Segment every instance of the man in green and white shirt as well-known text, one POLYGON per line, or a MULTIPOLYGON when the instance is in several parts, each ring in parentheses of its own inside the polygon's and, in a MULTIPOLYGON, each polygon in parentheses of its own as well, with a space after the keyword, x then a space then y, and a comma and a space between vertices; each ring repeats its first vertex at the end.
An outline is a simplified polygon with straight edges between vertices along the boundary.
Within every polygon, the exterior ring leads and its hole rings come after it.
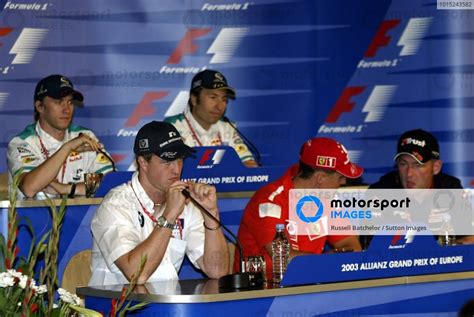
POLYGON ((224 115, 227 108, 228 99, 235 99, 235 90, 229 86, 226 79, 222 73, 212 70, 207 69, 195 75, 192 81, 190 92, 190 97, 188 103, 188 107, 183 113, 166 118, 165 121, 173 124, 180 133, 186 145, 193 147, 200 146, 216 146, 227 145, 234 149, 244 165, 248 167, 257 167, 258 165, 256 160, 236 130, 229 122, 224 120, 224 115))
POLYGON ((79 92, 74 90, 71 81, 63 75, 51 75, 39 81, 36 87, 34 95, 35 123, 29 125, 18 135, 9 142, 7 155, 9 174, 9 184, 11 189, 13 177, 19 177, 20 196, 33 197, 40 199, 48 195, 53 196, 67 194, 72 198, 76 194, 85 195, 84 174, 93 172, 105 174, 113 170, 113 164, 105 155, 100 152, 103 148, 92 131, 72 124, 75 105, 82 105, 83 95, 79 92))

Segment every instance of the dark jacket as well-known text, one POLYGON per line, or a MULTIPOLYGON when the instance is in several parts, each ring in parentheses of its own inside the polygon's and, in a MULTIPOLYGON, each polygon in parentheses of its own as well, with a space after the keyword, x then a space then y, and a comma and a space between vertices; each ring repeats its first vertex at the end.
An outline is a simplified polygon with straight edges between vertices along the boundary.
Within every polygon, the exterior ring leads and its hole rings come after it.
MULTIPOLYGON (((380 177, 379 181, 369 186, 370 189, 401 189, 402 187, 401 183, 399 178, 398 171, 392 171, 380 177)), ((461 181, 457 178, 444 173, 440 173, 434 176, 434 189, 462 189, 461 181)))
MULTIPOLYGON (((392 171, 380 177, 379 181, 369 186, 369 189, 401 189, 402 187, 399 177, 398 171, 392 171)), ((434 189, 462 189, 461 181, 457 178, 443 173, 440 173, 434 176, 434 189)), ((359 238, 363 249, 367 248, 371 241, 373 236, 365 235, 361 235, 359 238)), ((458 236, 459 238, 463 236, 458 236)))

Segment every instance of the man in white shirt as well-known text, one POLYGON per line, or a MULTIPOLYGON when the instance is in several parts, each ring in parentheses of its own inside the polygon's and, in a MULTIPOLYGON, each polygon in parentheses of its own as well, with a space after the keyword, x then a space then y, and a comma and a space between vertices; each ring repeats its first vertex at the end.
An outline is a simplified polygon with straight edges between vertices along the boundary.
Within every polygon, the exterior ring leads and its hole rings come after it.
POLYGON ((227 145, 234 148, 244 165, 248 167, 256 167, 258 165, 254 157, 245 144, 237 131, 230 123, 223 120, 227 107, 228 99, 235 99, 235 89, 229 86, 226 79, 222 73, 212 70, 207 69, 196 74, 192 81, 188 106, 184 113, 166 118, 165 121, 172 123, 178 130, 182 136, 186 144, 190 146, 214 146, 227 145))
POLYGON ((184 183, 180 179, 184 159, 195 151, 183 143, 181 136, 172 123, 153 121, 142 127, 138 132, 134 145, 138 169, 132 176, 132 180, 113 189, 106 196, 94 215, 91 225, 94 243, 92 253, 92 275, 89 285, 110 285, 127 283, 139 267, 141 258, 146 255, 147 259, 142 273, 138 279, 139 284, 162 280, 176 280, 185 254, 193 264, 211 278, 218 278, 228 273, 229 264, 228 248, 223 234, 219 225, 206 215, 202 215, 200 210, 182 194, 182 190, 187 189, 200 204, 219 219, 216 191, 215 187, 198 183, 184 183))
POLYGON ((76 194, 85 195, 84 174, 92 172, 105 174, 113 170, 113 162, 107 156, 100 152, 103 148, 92 131, 72 124, 75 106, 82 106, 83 96, 80 92, 74 90, 72 82, 66 77, 61 75, 50 75, 40 80, 36 86, 34 96, 35 122, 27 127, 9 142, 7 155, 10 190, 14 176, 18 177, 20 193, 19 197, 25 196, 40 199, 48 195, 57 195, 68 194, 71 199, 76 194))

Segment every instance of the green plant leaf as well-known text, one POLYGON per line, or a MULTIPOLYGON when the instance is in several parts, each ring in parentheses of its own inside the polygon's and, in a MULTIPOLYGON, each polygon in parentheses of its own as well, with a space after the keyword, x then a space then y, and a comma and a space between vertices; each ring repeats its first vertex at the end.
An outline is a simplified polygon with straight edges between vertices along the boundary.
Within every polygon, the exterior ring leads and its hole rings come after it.
POLYGON ((96 311, 82 307, 70 304, 69 307, 70 309, 79 313, 83 316, 86 317, 102 317, 102 314, 96 311))
POLYGON ((59 306, 58 308, 54 308, 51 313, 51 317, 62 317, 61 314, 61 309, 59 306))
POLYGON ((139 303, 133 306, 126 309, 128 313, 128 311, 133 311, 138 310, 144 308, 144 306, 145 306, 149 304, 148 302, 143 302, 139 303))

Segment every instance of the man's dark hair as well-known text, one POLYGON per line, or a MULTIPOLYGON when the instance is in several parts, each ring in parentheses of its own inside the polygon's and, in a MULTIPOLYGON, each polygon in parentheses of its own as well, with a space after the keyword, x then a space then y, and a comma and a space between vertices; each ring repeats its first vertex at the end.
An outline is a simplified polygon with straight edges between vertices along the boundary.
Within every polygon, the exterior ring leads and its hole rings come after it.
POLYGON ((40 100, 36 100, 34 103, 34 119, 36 123, 39 120, 40 116, 40 114, 36 108, 36 101, 38 101, 42 103, 44 99, 44 97, 40 100))
POLYGON ((200 94, 202 90, 202 87, 198 87, 196 88, 190 92, 190 96, 188 100, 188 105, 190 109, 190 110, 192 114, 193 108, 193 106, 191 100, 191 96, 195 95, 197 99, 197 103, 200 103, 200 94))
POLYGON ((144 161, 150 162, 151 159, 154 154, 153 153, 149 153, 149 154, 140 155, 135 157, 135 159, 137 167, 139 166, 138 159, 139 156, 141 156, 146 160, 144 161))

